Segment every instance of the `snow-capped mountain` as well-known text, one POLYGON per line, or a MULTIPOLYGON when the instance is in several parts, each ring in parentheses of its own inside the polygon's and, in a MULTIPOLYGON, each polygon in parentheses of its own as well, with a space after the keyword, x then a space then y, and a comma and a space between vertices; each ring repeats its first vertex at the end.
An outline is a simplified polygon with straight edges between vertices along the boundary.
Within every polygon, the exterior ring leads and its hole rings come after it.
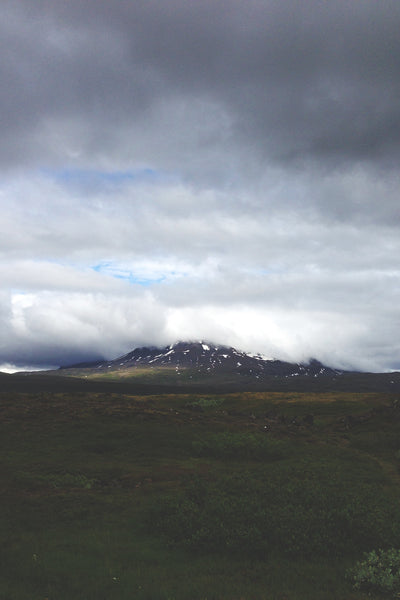
POLYGON ((151 347, 143 347, 137 348, 125 355, 110 361, 104 361, 93 363, 84 363, 67 367, 71 369, 88 369, 103 372, 125 371, 137 367, 149 368, 162 367, 173 367, 177 373, 188 369, 201 374, 207 375, 231 373, 259 380, 269 377, 293 377, 300 376, 319 377, 336 375, 341 372, 325 366, 317 360, 311 360, 308 364, 298 363, 291 363, 278 360, 269 359, 259 354, 254 355, 239 351, 234 348, 202 341, 194 342, 185 342, 181 341, 163 348, 151 347))

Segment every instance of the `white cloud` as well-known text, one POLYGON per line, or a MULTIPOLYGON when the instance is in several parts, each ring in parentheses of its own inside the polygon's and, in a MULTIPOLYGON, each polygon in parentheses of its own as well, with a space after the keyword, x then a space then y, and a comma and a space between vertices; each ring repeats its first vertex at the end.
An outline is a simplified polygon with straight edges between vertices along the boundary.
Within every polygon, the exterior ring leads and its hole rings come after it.
MULTIPOLYGON (((138 344, 168 343, 180 338, 204 338, 294 360, 315 356, 326 361, 374 369, 398 364, 388 351, 390 324, 399 318, 396 298, 400 273, 397 263, 400 246, 396 228, 390 223, 374 223, 368 218, 359 218, 359 213, 345 221, 312 201, 305 206, 286 200, 294 198, 292 184, 276 186, 276 172, 271 181, 272 196, 262 204, 259 191, 252 186, 247 190, 248 206, 243 200, 244 191, 232 198, 227 190, 196 190, 188 185, 162 180, 149 183, 128 180, 111 192, 100 187, 86 199, 82 189, 34 173, 22 179, 11 177, 3 184, 0 219, 4 252, 0 265, 0 288, 4 293, 2 328, 6 338, 0 359, 50 363, 98 354, 112 357, 138 344), (6 299, 11 291, 12 301, 6 299)), ((301 176, 302 198, 306 196, 306 183, 301 176)), ((365 191, 362 198, 372 206, 372 200, 365 191)), ((309 183, 310 194, 316 196, 309 183)))

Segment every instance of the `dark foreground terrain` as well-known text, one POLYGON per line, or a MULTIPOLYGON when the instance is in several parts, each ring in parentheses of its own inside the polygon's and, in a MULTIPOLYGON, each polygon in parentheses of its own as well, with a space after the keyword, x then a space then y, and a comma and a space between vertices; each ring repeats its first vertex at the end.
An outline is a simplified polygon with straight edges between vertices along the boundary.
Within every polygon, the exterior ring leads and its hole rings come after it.
POLYGON ((353 590, 345 572, 368 550, 400 546, 400 409, 396 394, 367 392, 296 392, 287 390, 231 393, 194 391, 140 393, 140 388, 109 387, 88 381, 86 388, 74 380, 43 385, 39 376, 32 387, 4 376, 0 393, 1 485, 0 495, 1 553, 0 598, 7 600, 203 600, 207 599, 246 600, 356 600, 376 596, 353 590))

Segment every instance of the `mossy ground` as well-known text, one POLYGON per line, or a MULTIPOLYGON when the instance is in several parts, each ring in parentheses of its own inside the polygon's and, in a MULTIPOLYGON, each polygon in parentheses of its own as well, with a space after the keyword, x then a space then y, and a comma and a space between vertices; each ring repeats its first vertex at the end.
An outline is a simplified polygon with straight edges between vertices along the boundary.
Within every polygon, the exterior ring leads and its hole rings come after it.
MULTIPOLYGON (((256 485, 264 479, 277 484, 295 473, 300 486, 303 473, 321 487, 332 478, 345 490, 376 489, 376 498, 383 494, 394 502, 400 502, 399 472, 400 422, 392 395, 336 393, 306 394, 297 393, 185 394, 165 394, 153 396, 71 393, 0 394, 1 486, 0 511, 0 597, 9 600, 123 600, 128 599, 223 600, 360 600, 366 596, 352 590, 344 573, 362 554, 358 547, 342 552, 284 555, 281 542, 266 554, 214 546, 196 548, 172 539, 167 530, 149 525, 149 516, 165 497, 179 499, 195 476, 216 500, 216 482, 244 475, 256 485), (258 439, 271 439, 272 455, 258 439)), ((297 510, 293 497, 287 505, 292 512, 297 510)), ((304 517, 303 506, 298 505, 299 519, 304 517)))

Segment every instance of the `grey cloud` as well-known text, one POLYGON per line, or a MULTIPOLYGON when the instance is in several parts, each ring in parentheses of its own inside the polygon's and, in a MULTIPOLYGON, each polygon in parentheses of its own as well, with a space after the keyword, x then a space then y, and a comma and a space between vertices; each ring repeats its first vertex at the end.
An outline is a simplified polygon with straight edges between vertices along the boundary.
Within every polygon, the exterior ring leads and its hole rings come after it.
POLYGON ((0 345, 0 362, 8 362, 55 365, 101 356, 111 358, 118 354, 130 350, 132 344, 146 344, 149 338, 165 341, 163 337, 165 321, 163 312, 149 293, 140 290, 136 297, 108 294, 57 292, 42 291, 29 297, 21 296, 14 301, 13 311, 13 328, 9 331, 13 334, 0 345))
POLYGON ((29 252, 37 260, 55 259, 88 268, 102 261, 137 261, 149 258, 157 262, 163 257, 178 264, 201 265, 211 258, 224 268, 266 269, 287 272, 313 266, 323 272, 397 270, 399 243, 395 217, 397 210, 394 185, 390 196, 384 194, 385 186, 372 186, 373 192, 370 196, 366 184, 352 195, 337 184, 330 183, 327 189, 328 205, 323 204, 324 184, 319 183, 321 192, 314 200, 311 195, 306 206, 286 201, 285 194, 294 195, 284 187, 273 202, 253 206, 231 199, 229 193, 194 191, 183 186, 129 186, 111 196, 98 194, 90 200, 83 194, 70 194, 61 187, 48 182, 29 179, 27 184, 13 184, 3 191, 8 200, 4 202, 0 220, 3 232, 1 249, 5 258, 24 259, 29 252))
POLYGON ((232 0, 194 2, 151 0, 84 3, 79 0, 4 0, 0 28, 1 181, 0 186, 0 331, 3 342, 0 359, 43 363, 98 353, 117 354, 141 343, 168 343, 175 337, 205 337, 298 360, 313 355, 328 361, 371 368, 391 368, 397 364, 398 348, 394 331, 398 325, 399 177, 400 5, 397 0, 348 2, 232 0), (151 167, 154 179, 118 178, 118 173, 137 173, 151 167), (64 173, 69 170, 88 175, 72 182, 64 173))
MULTIPOLYGON (((301 2, 207 2, 190 3, 180 1, 119 3, 111 8, 109 3, 100 1, 93 5, 76 2, 5 2, 6 28, 3 57, 2 113, 6 115, 5 128, 9 143, 8 156, 15 159, 27 152, 37 160, 28 139, 31 135, 36 146, 40 130, 46 137, 46 123, 53 118, 61 140, 68 139, 68 119, 80 125, 72 141, 88 158, 99 143, 105 151, 118 155, 119 141, 126 127, 141 138, 141 122, 153 110, 158 113, 164 102, 172 99, 170 113, 172 127, 163 125, 172 142, 181 132, 172 105, 184 101, 190 105, 197 99, 197 113, 192 111, 191 117, 201 118, 201 109, 212 120, 213 105, 230 120, 229 152, 244 142, 256 160, 303 161, 307 156, 317 160, 331 159, 343 166, 347 161, 382 160, 398 155, 400 42, 399 38, 400 8, 396 1, 387 1, 383 5, 372 1, 323 3, 312 0, 301 2)), ((206 142, 205 153, 215 146, 222 153, 224 146, 219 139, 220 127, 215 123, 216 136, 206 142)), ((176 164, 180 164, 184 156, 180 147, 174 147, 176 164)), ((39 160, 54 159, 43 146, 39 160)), ((167 161, 171 156, 166 147, 160 160, 167 161)), ((158 138, 153 131, 153 152, 158 138)))

